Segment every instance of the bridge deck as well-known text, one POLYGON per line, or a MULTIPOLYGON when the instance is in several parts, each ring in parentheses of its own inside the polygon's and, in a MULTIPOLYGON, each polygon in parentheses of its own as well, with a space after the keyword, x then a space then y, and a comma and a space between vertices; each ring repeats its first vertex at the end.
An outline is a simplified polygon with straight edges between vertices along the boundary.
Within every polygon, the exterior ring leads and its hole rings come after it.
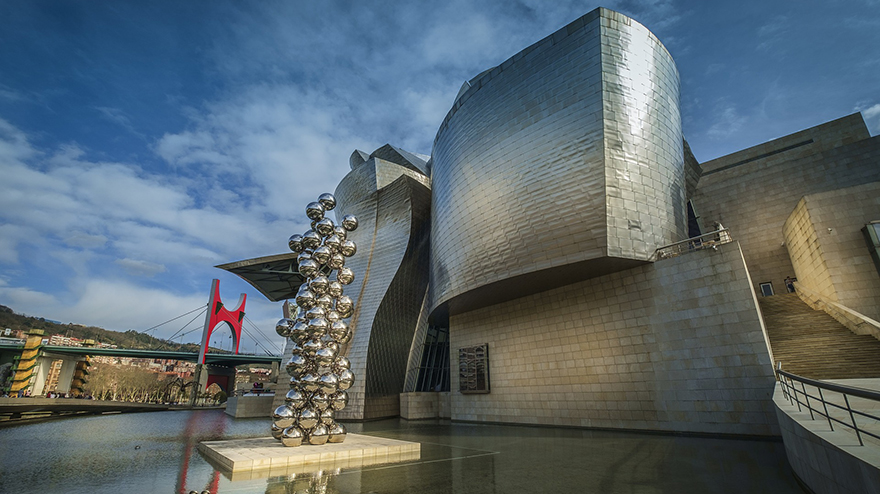
MULTIPOLYGON (((70 415, 93 415, 109 413, 126 413, 193 409, 188 405, 179 405, 125 402, 68 398, 36 398, 0 398, 0 426, 16 423, 27 420, 70 415)), ((199 408, 223 408, 213 406, 211 407, 196 407, 199 408)))
MULTIPOLYGON (((49 345, 43 345, 41 348, 44 353, 63 355, 113 356, 119 357, 180 360, 185 361, 198 361, 198 353, 162 350, 120 349, 93 347, 80 347, 49 345)), ((217 354, 208 353, 206 357, 206 363, 210 365, 217 365, 229 367, 251 363, 266 363, 281 362, 282 356, 278 355, 217 354)), ((10 345, 0 344, 1 349, 22 349, 23 345, 10 345)))

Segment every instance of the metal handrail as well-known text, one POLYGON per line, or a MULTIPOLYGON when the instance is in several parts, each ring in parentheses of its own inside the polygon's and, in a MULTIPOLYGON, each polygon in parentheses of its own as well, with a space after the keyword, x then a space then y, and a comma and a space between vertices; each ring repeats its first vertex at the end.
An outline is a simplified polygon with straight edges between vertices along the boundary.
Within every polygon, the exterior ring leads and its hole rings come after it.
POLYGON ((718 230, 670 244, 657 248, 651 258, 653 261, 676 257, 685 253, 710 248, 714 248, 718 245, 726 244, 733 241, 728 228, 723 228, 718 230))
POLYGON ((798 406, 798 411, 802 411, 802 405, 810 411, 811 420, 815 420, 814 412, 827 420, 831 430, 834 431, 834 422, 854 431, 859 442, 863 446, 862 434, 880 440, 880 435, 859 427, 855 416, 862 417, 873 420, 880 421, 880 417, 853 408, 850 403, 849 398, 851 396, 880 402, 880 392, 810 379, 778 369, 776 369, 777 379, 783 386, 783 396, 794 406, 798 406), (843 398, 845 406, 826 400, 823 390, 839 393, 843 398), (828 410, 829 406, 847 412, 849 416, 849 422, 831 416, 828 410), (807 391, 806 384, 818 389, 818 395, 811 394, 807 391), (822 408, 815 408, 810 402, 810 398, 818 401, 822 408), (795 381, 800 384, 800 389, 795 385, 795 381), (802 395, 804 401, 800 400, 802 395))

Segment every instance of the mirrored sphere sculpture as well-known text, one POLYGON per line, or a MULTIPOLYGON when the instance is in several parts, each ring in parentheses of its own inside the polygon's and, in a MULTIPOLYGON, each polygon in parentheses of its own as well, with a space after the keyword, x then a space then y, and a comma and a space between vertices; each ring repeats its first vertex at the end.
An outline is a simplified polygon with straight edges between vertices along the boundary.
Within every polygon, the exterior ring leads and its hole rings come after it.
POLYGON ((353 333, 346 319, 353 315, 355 308, 352 299, 343 295, 344 287, 355 280, 354 272, 345 266, 347 259, 357 252, 356 243, 348 238, 348 233, 357 229, 359 220, 352 215, 345 215, 338 225, 324 214, 336 207, 336 197, 326 192, 306 206, 306 215, 311 221, 311 229, 304 233, 291 235, 288 241, 289 248, 297 254, 297 270, 304 280, 295 297, 297 308, 296 317, 282 319, 276 325, 276 333, 291 340, 292 356, 285 366, 290 376, 290 390, 285 397, 285 405, 278 407, 272 415, 271 434, 285 446, 294 447, 304 444, 317 445, 342 442, 346 436, 346 428, 335 420, 335 412, 343 409, 348 403, 347 391, 355 381, 349 360, 342 354, 343 346, 351 340, 353 333))

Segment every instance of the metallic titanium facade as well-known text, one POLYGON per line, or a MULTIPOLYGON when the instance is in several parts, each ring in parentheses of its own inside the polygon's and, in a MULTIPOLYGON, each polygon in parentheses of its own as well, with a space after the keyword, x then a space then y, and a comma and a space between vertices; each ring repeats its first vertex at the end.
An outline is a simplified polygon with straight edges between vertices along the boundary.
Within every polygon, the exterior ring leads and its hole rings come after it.
POLYGON ((425 159, 390 146, 384 146, 371 155, 356 151, 352 156, 352 170, 340 183, 335 193, 338 202, 337 217, 351 213, 358 217, 360 226, 348 236, 360 246, 361 254, 351 258, 347 265, 359 276, 346 292, 355 302, 356 309, 351 321, 354 334, 348 353, 352 370, 359 378, 349 392, 349 405, 337 415, 341 419, 366 419, 397 415, 399 411, 399 393, 403 390, 407 363, 426 293, 429 249, 428 242, 430 215, 430 179, 420 171, 425 169, 425 159))
POLYGON ((437 133, 432 157, 431 310, 461 312, 641 264, 659 247, 686 237, 685 180, 679 101, 679 76, 671 56, 654 35, 643 26, 622 15, 599 8, 467 83, 470 87, 462 91, 437 133))

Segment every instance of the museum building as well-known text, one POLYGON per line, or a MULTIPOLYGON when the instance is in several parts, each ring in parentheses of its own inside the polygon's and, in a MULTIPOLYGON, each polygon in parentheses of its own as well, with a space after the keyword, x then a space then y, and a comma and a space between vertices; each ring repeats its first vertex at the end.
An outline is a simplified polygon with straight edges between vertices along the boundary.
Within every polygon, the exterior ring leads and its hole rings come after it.
MULTIPOLYGON (((872 138, 858 113, 704 163, 697 162, 682 135, 679 74, 670 53, 646 27, 623 15, 600 7, 465 83, 437 132, 431 156, 414 154, 390 145, 350 155, 351 172, 336 187, 337 215, 356 214, 361 226, 349 236, 360 248, 348 264, 358 277, 345 291, 356 303, 348 352, 357 381, 349 391, 350 402, 337 418, 363 420, 400 415, 406 418, 442 417, 465 421, 726 434, 779 435, 772 399, 776 366, 788 362, 775 354, 759 301, 779 296, 800 298, 813 307, 850 318, 880 319, 880 283, 877 235, 880 212, 880 138, 872 138)), ((291 299, 299 283, 294 253, 222 265, 246 279, 272 300, 291 299)))

